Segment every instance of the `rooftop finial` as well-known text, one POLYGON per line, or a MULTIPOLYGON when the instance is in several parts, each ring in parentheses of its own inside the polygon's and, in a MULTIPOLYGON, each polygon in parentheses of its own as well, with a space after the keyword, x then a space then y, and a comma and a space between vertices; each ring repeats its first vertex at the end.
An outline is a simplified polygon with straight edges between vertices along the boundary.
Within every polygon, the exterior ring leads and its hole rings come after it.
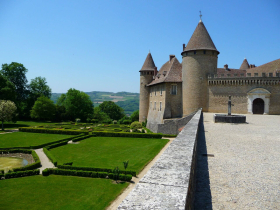
POLYGON ((201 11, 199 11, 200 13, 199 17, 200 15, 200 21, 198 22, 202 22, 201 16, 202 17, 201 11))

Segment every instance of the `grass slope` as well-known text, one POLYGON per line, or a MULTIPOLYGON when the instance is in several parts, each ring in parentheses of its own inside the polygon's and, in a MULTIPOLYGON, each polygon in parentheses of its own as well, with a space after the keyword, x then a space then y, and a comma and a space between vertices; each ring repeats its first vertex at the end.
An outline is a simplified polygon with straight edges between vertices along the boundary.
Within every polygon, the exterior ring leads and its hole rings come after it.
POLYGON ((72 166, 84 166, 104 168, 114 168, 118 166, 121 170, 124 170, 123 161, 129 160, 128 170, 134 170, 138 173, 142 170, 144 166, 154 158, 165 145, 169 140, 163 139, 155 139, 133 138, 99 137, 93 137, 82 141, 78 144, 70 144, 52 149, 51 152, 57 159, 59 163, 74 162, 72 166))
POLYGON ((69 135, 53 134, 35 133, 19 132, 15 132, 13 133, 1 134, 0 139, 0 148, 9 147, 21 147, 34 146, 46 143, 51 142, 69 137, 71 136, 69 135))
POLYGON ((116 184, 112 184, 112 180, 91 178, 60 176, 51 175, 47 177, 39 176, 35 176, 12 179, 2 180, 0 184, 1 188, 0 205, 0 209, 22 209, 35 210, 40 209, 44 210, 53 209, 58 209, 77 210, 82 209, 84 210, 89 209, 100 210, 104 209, 119 195, 122 190, 128 186, 128 183, 116 184))

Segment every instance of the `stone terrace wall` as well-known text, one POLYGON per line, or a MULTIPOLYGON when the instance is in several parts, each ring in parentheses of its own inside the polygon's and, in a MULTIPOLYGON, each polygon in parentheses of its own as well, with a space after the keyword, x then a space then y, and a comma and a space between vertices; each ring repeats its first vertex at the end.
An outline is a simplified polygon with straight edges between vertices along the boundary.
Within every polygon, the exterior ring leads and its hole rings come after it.
POLYGON ((119 206, 118 209, 166 209, 170 210, 175 209, 192 209, 193 205, 195 188, 195 181, 196 151, 198 128, 201 115, 201 108, 188 123, 177 137, 169 146, 151 168, 119 206))
POLYGON ((158 124, 158 126, 157 133, 170 134, 178 134, 179 132, 179 128, 183 127, 184 126, 189 122, 196 112, 193 113, 185 117, 180 119, 170 120, 166 120, 165 119, 164 124, 158 124))

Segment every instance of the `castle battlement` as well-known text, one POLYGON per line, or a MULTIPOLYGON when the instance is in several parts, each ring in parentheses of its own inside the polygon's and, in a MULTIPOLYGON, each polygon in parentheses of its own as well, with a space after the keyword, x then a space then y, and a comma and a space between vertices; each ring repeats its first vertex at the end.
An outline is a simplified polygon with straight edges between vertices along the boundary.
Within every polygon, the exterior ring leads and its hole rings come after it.
POLYGON ((208 84, 209 86, 216 85, 280 85, 280 77, 237 77, 225 78, 221 78, 209 76, 208 79, 208 84))

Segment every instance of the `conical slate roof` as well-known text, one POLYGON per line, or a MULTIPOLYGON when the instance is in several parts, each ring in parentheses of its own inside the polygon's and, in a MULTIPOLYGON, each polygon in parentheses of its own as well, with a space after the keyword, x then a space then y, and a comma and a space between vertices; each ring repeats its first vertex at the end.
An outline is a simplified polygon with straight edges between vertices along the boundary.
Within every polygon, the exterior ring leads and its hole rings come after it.
POLYGON ((154 70, 155 66, 151 53, 149 52, 143 65, 140 71, 154 70))
POLYGON ((184 51, 197 50, 213 50, 217 51, 217 50, 209 34, 202 21, 200 21, 197 26, 192 36, 184 50, 184 51))
POLYGON ((242 63, 240 67, 240 69, 249 69, 249 64, 246 58, 245 58, 242 63))

